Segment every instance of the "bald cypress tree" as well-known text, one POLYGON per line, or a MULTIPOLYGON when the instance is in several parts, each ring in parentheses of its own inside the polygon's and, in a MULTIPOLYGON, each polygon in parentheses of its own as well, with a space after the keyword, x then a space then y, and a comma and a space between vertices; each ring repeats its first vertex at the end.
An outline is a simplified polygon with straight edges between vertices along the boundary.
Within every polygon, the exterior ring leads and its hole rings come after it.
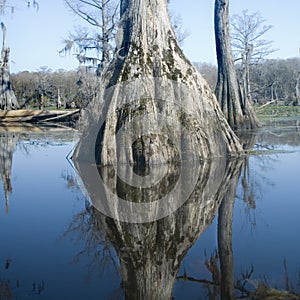
POLYGON ((223 112, 229 123, 233 129, 244 129, 257 128, 259 125, 254 112, 252 105, 247 98, 243 96, 240 90, 235 69, 231 46, 229 30, 229 0, 215 0, 215 7, 214 16, 216 48, 218 67, 218 79, 215 92, 223 112))
MULTIPOLYGON (((181 159, 193 159, 187 152, 192 153, 198 158, 207 158, 215 156, 234 155, 241 151, 241 147, 235 135, 228 124, 221 110, 213 93, 206 82, 184 55, 179 46, 168 15, 167 0, 122 0, 120 9, 121 17, 120 28, 117 37, 117 48, 111 64, 104 74, 103 84, 104 90, 100 93, 91 106, 97 118, 100 114, 103 121, 97 124, 100 128, 97 140, 98 145, 96 153, 97 162, 104 165, 112 164, 117 161, 122 162, 136 163, 140 161, 148 163, 159 163, 181 159), (118 142, 116 136, 120 128, 126 128, 127 132, 125 137, 118 142), (134 144, 129 137, 134 134, 136 138, 134 144), (132 120, 140 118, 133 126, 132 120), (117 148, 121 145, 122 150, 117 148)), ((81 141, 80 146, 84 144, 89 137, 87 133, 81 141)))

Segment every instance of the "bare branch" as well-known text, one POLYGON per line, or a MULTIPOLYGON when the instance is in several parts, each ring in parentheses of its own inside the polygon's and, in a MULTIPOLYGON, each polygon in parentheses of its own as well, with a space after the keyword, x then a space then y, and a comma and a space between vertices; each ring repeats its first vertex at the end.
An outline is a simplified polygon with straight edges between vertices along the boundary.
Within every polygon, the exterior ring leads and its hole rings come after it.
POLYGON ((74 14, 75 14, 92 26, 94 30, 86 29, 77 30, 74 34, 70 34, 68 39, 64 41, 65 46, 61 51, 62 54, 68 52, 72 49, 80 64, 91 64, 93 68, 97 65, 97 74, 100 73, 99 69, 103 68, 109 61, 112 56, 113 42, 118 24, 119 0, 65 0, 65 2, 74 14))
POLYGON ((97 3, 100 1, 93 1, 93 3, 92 3, 88 1, 82 0, 77 0, 80 2, 88 6, 90 6, 100 10, 102 10, 102 7, 100 3, 97 3))

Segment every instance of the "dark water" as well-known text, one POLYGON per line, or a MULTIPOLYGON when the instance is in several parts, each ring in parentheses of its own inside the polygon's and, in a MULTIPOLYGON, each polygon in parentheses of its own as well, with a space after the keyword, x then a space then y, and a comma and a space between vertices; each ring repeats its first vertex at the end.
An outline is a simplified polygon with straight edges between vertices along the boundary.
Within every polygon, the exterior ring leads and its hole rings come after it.
MULTIPOLYGON (((221 160, 204 163, 197 172, 198 179, 189 199, 176 211, 161 220, 144 224, 135 224, 120 222, 104 215, 92 206, 83 195, 90 191, 83 173, 66 159, 79 137, 72 130, 50 129, 40 130, 13 128, 0 131, 0 161, 1 175, 0 210, 0 299, 165 299, 172 296, 176 299, 218 299, 222 289, 224 293, 233 291, 236 297, 245 296, 263 282, 274 288, 283 289, 294 287, 299 293, 300 247, 299 229, 300 225, 300 183, 299 178, 300 156, 300 136, 299 119, 268 124, 255 135, 248 134, 244 141, 254 150, 246 157, 238 161, 227 161, 221 160), (85 186, 84 193, 79 186, 85 186)), ((121 188, 117 183, 119 195, 137 195, 133 191, 121 188)), ((155 197, 167 187, 165 183, 147 195, 155 197)), ((170 170, 169 182, 176 180, 178 170, 170 170)), ((111 179, 110 170, 101 170, 103 178, 111 179)))

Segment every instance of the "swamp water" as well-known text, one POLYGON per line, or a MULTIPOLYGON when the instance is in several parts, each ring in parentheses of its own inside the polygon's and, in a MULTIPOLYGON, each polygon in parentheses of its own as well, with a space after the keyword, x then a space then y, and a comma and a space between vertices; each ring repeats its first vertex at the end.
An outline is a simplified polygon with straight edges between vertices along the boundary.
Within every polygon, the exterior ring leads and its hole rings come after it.
MULTIPOLYGON (((236 297, 251 297, 251 293, 264 284, 277 289, 293 289, 299 293, 300 241, 298 230, 300 226, 300 182, 299 178, 300 158, 300 118, 266 124, 257 134, 248 134, 244 141, 251 147, 250 155, 239 161, 218 160, 203 164, 200 169, 192 170, 198 178, 188 200, 178 209, 167 217, 154 222, 139 224, 120 222, 102 214, 84 196, 89 193, 89 184, 83 174, 68 158, 78 139, 75 131, 58 128, 0 128, 0 166, 1 170, 0 213, 0 299, 74 299, 164 299, 173 297, 177 299, 218 299, 221 293, 234 293, 236 297)), ((139 198, 144 196, 158 198, 175 187, 181 169, 169 169, 162 183, 150 191, 142 193, 117 185, 118 195, 139 198)), ((113 191, 110 169, 101 171, 113 191)))

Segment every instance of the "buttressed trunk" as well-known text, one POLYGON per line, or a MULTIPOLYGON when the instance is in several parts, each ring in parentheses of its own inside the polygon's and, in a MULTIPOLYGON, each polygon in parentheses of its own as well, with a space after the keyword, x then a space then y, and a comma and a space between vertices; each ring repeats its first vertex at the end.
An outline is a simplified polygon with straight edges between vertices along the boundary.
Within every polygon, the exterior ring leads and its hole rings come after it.
POLYGON ((216 89, 216 95, 224 114, 232 128, 236 129, 257 128, 259 125, 251 104, 247 98, 242 96, 239 87, 232 54, 229 30, 229 0, 215 0, 215 14, 214 18, 215 26, 215 33, 216 47, 218 66, 218 79, 216 89))
POLYGON ((91 127, 87 138, 93 140, 93 131, 97 131, 96 161, 104 166, 117 162, 142 163, 152 163, 157 164, 185 159, 191 160, 230 155, 235 155, 241 151, 241 147, 235 135, 232 131, 219 107, 216 98, 206 82, 184 55, 179 47, 168 16, 167 0, 122 0, 121 5, 121 26, 117 40, 117 48, 114 59, 104 76, 106 90, 97 97, 92 105, 95 114, 98 118, 101 110, 101 117, 91 127))

